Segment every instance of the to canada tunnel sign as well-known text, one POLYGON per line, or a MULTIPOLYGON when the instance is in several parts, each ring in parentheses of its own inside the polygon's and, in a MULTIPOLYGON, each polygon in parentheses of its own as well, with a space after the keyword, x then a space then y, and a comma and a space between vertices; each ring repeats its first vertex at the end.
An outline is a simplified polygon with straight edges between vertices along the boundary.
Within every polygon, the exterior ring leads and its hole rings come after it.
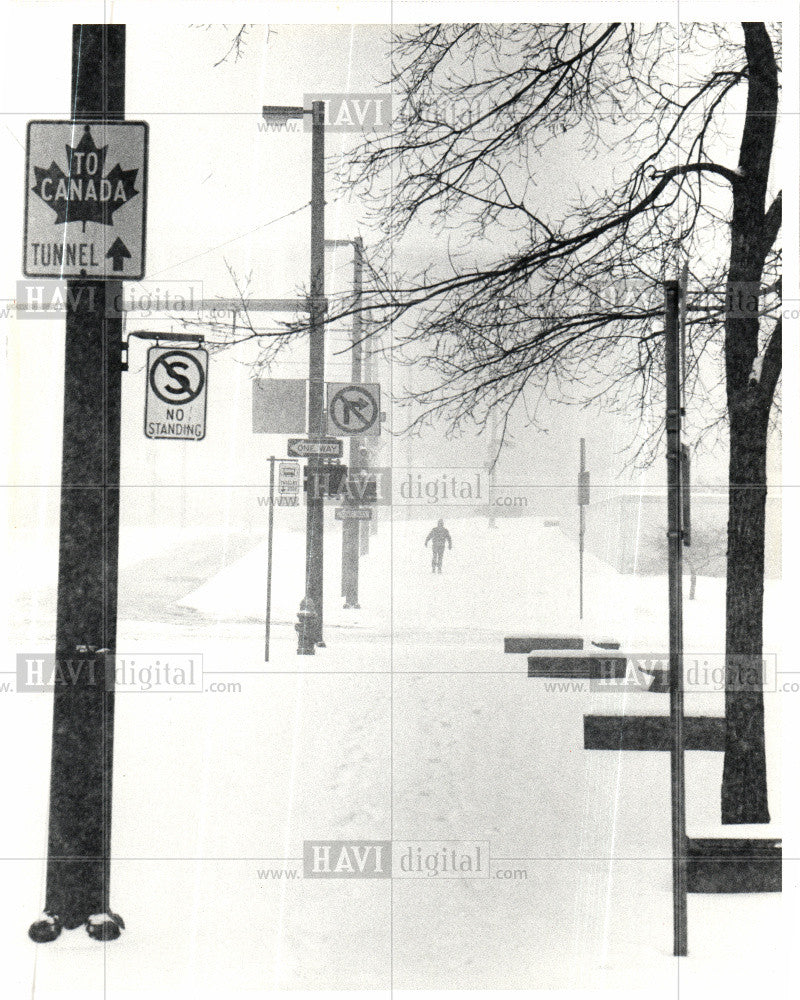
POLYGON ((26 172, 26 198, 23 272, 27 277, 142 279, 144 274, 148 128, 146 122, 33 121, 28 123, 26 172))

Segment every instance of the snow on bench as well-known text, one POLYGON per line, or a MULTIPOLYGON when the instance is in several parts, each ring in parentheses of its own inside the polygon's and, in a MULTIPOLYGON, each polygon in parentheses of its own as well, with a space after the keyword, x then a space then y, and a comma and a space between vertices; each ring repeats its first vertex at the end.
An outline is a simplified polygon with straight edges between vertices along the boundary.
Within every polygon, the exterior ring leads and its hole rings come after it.
MULTIPOLYGON (((584 715, 584 748, 590 750, 669 751, 671 744, 671 718, 666 715, 651 716, 641 715, 584 715)), ((725 748, 725 737, 726 723, 724 717, 708 716, 684 716, 684 750, 722 752, 725 748)))
POLYGON ((620 649, 620 643, 607 639, 601 639, 588 641, 581 637, 563 634, 533 635, 504 637, 504 652, 514 654, 528 654, 537 651, 562 650, 582 650, 586 648, 594 648, 616 650, 620 649))

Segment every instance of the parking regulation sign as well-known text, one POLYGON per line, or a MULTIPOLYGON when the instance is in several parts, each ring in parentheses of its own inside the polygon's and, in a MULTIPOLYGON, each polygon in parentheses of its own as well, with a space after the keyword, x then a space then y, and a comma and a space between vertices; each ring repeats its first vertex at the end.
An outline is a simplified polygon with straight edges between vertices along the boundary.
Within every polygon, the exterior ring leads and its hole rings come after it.
POLYGON ((154 439, 201 440, 205 437, 208 362, 208 352, 202 348, 185 349, 156 346, 148 349, 145 413, 145 436, 154 439))
POLYGON ((279 461, 278 490, 279 495, 299 495, 301 479, 299 462, 291 460, 283 460, 279 461))
POLYGON ((140 280, 144 275, 148 127, 146 122, 54 121, 29 121, 27 130, 25 212, 23 272, 28 277, 119 279, 140 280))
POLYGON ((381 414, 380 409, 380 385, 373 384, 327 383, 328 415, 328 431, 330 435, 373 436, 380 435, 381 414))

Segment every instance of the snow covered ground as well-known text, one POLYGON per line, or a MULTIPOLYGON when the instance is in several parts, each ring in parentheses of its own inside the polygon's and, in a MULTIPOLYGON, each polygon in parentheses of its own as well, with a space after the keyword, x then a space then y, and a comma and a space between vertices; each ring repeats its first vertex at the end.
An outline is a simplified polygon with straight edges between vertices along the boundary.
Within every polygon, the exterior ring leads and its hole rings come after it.
MULTIPOLYGON (((2 698, 10 810, 2 830, 5 896, 0 934, 23 945, 9 951, 5 972, 12 996, 53 997, 259 997, 275 989, 376 991, 471 989, 646 990, 649 996, 681 995, 749 996, 763 985, 763 970, 782 962, 781 895, 689 897, 690 958, 679 964, 671 957, 669 758, 659 753, 592 753, 582 750, 582 716, 588 712, 667 713, 666 695, 592 691, 579 682, 559 690, 526 676, 526 657, 503 654, 503 636, 542 630, 618 638, 625 647, 654 652, 666 650, 666 578, 622 577, 589 555, 586 561, 586 620, 578 621, 576 542, 539 519, 445 519, 455 541, 441 576, 431 574, 425 522, 385 517, 361 564, 361 611, 344 611, 339 593, 339 532, 330 531, 326 555, 326 649, 298 658, 292 624, 302 592, 303 534, 276 529, 272 656, 263 662, 266 553, 264 539, 203 532, 125 534, 122 543, 119 652, 203 655, 204 693, 119 694, 116 706, 112 903, 128 924, 121 940, 103 947, 78 930, 45 947, 26 946, 25 932, 43 900, 51 698, 37 694, 2 698), (490 878, 301 879, 303 841, 315 839, 490 842, 490 878)), ((738 830, 717 825, 721 754, 691 753, 687 765, 689 834, 734 836, 738 830)), ((715 654, 723 649, 723 581, 700 577, 695 601, 685 603, 687 652, 715 654)), ((8 655, 23 647, 47 650, 52 640, 53 591, 29 573, 18 580, 18 629, 8 655)), ((777 835, 780 829, 779 763, 780 698, 766 697, 772 822, 756 835, 777 835)), ((777 586, 768 586, 765 649, 777 650, 777 586)), ((722 694, 689 694, 687 712, 722 714, 722 694)))

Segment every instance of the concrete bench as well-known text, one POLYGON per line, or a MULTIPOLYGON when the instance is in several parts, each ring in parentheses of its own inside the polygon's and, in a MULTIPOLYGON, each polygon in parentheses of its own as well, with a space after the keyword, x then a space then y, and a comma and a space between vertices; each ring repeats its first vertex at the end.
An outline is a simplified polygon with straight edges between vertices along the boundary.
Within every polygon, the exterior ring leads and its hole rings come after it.
POLYGON ((777 839, 687 838, 687 891, 691 893, 753 893, 782 891, 782 842, 777 839))
POLYGON ((604 654, 599 650, 592 652, 580 650, 562 650, 550 652, 542 651, 528 657, 528 678, 598 679, 622 679, 627 675, 627 656, 612 653, 604 654))
MULTIPOLYGON (((591 750, 669 751, 671 744, 671 721, 669 716, 620 715, 584 715, 584 749, 591 750)), ((684 750, 722 752, 725 748, 726 721, 724 717, 704 716, 684 716, 684 750)))
POLYGON ((581 637, 569 635, 536 635, 504 637, 504 652, 512 654, 528 654, 536 651, 565 650, 602 649, 619 650, 620 644, 611 640, 599 639, 588 642, 581 637))

